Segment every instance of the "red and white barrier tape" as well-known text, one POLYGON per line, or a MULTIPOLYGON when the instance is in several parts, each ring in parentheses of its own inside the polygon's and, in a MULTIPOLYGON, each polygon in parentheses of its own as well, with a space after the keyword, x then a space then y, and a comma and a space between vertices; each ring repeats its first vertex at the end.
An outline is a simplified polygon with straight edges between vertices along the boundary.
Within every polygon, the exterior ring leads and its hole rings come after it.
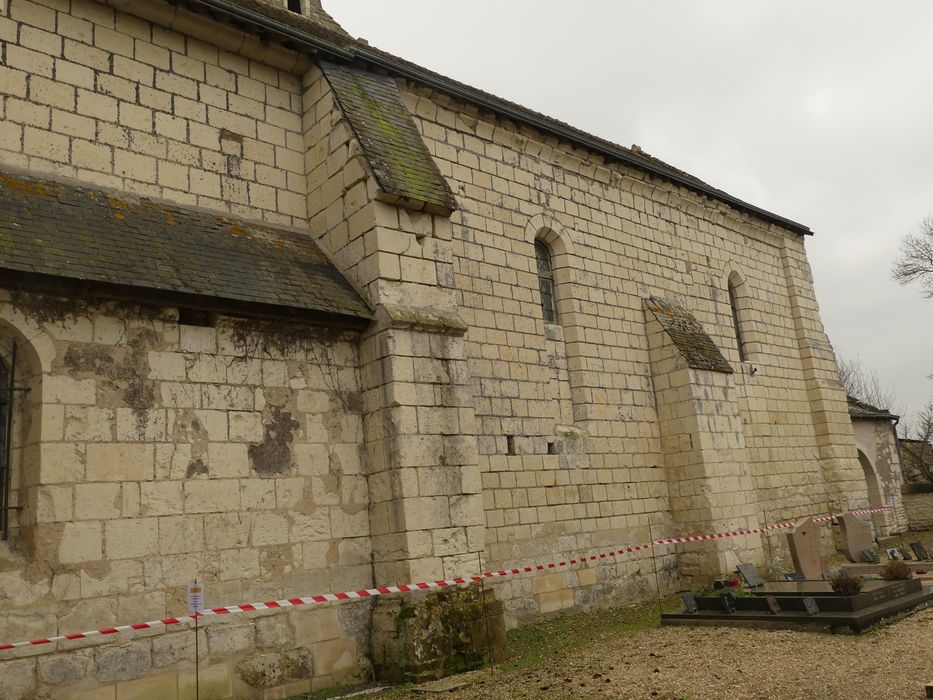
MULTIPOLYGON (((210 608, 198 613, 197 618, 222 616, 231 614, 288 608, 305 605, 315 605, 330 602, 365 599, 383 595, 412 592, 468 584, 492 578, 500 578, 563 568, 587 562, 606 559, 651 549, 653 545, 667 545, 730 538, 765 533, 775 530, 793 528, 797 523, 786 522, 762 527, 732 531, 657 539, 645 544, 626 546, 606 552, 597 553, 567 560, 488 572, 479 575, 342 592, 321 594, 266 602, 210 608)), ((195 621, 194 614, 102 629, 0 645, 1 651, 111 635, 190 623, 195 621)), ((853 515, 866 515, 894 510, 891 506, 858 511, 853 511, 853 515)), ((829 521, 838 516, 829 515, 813 518, 817 522, 829 521)))

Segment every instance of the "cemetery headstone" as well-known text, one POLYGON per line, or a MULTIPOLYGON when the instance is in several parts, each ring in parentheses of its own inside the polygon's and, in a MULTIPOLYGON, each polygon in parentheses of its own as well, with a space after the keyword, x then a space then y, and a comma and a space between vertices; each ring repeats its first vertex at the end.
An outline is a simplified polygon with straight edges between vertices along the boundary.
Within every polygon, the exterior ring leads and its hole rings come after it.
POLYGON ((911 548, 919 561, 931 559, 930 555, 927 551, 924 546, 921 542, 913 542, 909 544, 910 548, 911 548))
POLYGON ((895 548, 888 548, 884 550, 889 560, 894 561, 899 560, 900 556, 898 550, 895 548))
POLYGON ((909 550, 903 547, 898 547, 898 551, 901 557, 905 561, 911 561, 913 558, 909 550))
POLYGON ((683 600, 685 607, 685 613, 689 614, 693 614, 697 612, 698 608, 697 602, 694 594, 690 593, 683 594, 683 600))
POLYGON ((814 597, 803 597, 803 603, 807 614, 811 616, 815 615, 819 613, 819 608, 816 601, 814 597))
POLYGON ((822 572, 822 564, 820 554, 820 528, 813 518, 806 518, 798 523, 787 535, 792 558, 795 568, 803 574, 806 579, 820 579, 822 572))
POLYGON ((862 551, 873 546, 870 525, 865 521, 861 520, 851 513, 846 513, 836 519, 840 527, 840 534, 843 552, 849 561, 855 563, 863 561, 862 551))
POLYGON ((880 563, 880 559, 878 555, 874 549, 862 549, 862 554, 865 559, 868 563, 873 563, 875 564, 880 563))
POLYGON ((749 587, 755 588, 763 586, 765 582, 760 575, 756 567, 752 564, 741 564, 736 568, 749 587))

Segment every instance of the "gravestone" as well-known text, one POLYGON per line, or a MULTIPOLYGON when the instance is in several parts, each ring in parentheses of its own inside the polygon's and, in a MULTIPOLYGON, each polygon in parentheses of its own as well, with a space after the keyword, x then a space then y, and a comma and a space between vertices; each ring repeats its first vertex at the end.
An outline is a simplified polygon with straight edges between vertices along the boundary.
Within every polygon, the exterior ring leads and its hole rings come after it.
POLYGON ((888 548, 884 550, 889 560, 894 561, 900 560, 900 556, 898 550, 895 548, 888 548))
POLYGON ((875 564, 880 563, 880 559, 878 555, 874 549, 865 549, 861 551, 863 556, 867 562, 875 564))
POLYGON ((769 609, 772 614, 778 614, 782 611, 779 603, 776 597, 772 595, 766 596, 766 601, 769 609))
POLYGON ((791 582, 804 581, 806 580, 805 576, 799 572, 788 572, 784 573, 784 577, 785 581, 791 582))
POLYGON ((804 574, 806 579, 820 579, 822 572, 822 564, 820 554, 820 528, 813 518, 806 518, 798 523, 787 535, 789 547, 794 565, 797 570, 804 574))
POLYGON ((927 560, 931 559, 930 555, 927 551, 924 546, 921 542, 912 542, 909 546, 913 551, 919 561, 927 560))
POLYGON ((902 547, 898 547, 898 552, 900 553, 901 557, 904 561, 911 561, 913 558, 910 553, 906 548, 902 547))
POLYGON ((806 611, 808 615, 813 616, 819 614, 819 608, 816 601, 814 597, 806 597, 802 599, 806 611))
POLYGON ((738 573, 742 576, 748 586, 753 588, 762 587, 765 583, 754 564, 740 564, 737 568, 738 573))
POLYGON ((733 614, 736 610, 735 599, 731 593, 727 592, 720 595, 720 601, 722 612, 726 614, 733 614))
POLYGON ((683 594, 683 600, 685 607, 685 613, 689 614, 693 614, 697 612, 698 608, 697 602, 694 594, 690 593, 683 594))
POLYGON ((846 513, 836 519, 840 526, 840 535, 843 552, 849 561, 854 563, 863 562, 862 551, 873 546, 870 525, 865 521, 861 520, 851 513, 846 513))

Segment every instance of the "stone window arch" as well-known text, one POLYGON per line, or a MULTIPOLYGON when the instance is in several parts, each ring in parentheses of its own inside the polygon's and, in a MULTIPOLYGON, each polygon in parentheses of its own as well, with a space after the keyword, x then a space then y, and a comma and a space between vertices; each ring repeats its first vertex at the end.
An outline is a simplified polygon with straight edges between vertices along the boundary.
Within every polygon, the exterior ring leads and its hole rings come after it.
POLYGON ((748 335, 747 331, 748 319, 748 295, 745 281, 738 272, 733 271, 728 278, 727 284, 728 298, 730 306, 732 323, 740 362, 748 361, 748 335))
POLYGON ((558 323, 557 302, 555 288, 553 259, 550 247, 539 237, 534 243, 537 276, 540 296, 540 304, 543 317, 546 323, 554 324, 558 323))
POLYGON ((0 322, 0 541, 13 540, 16 548, 31 549, 37 514, 36 507, 39 484, 39 463, 41 436, 42 365, 36 347, 17 329, 5 322, 0 322))

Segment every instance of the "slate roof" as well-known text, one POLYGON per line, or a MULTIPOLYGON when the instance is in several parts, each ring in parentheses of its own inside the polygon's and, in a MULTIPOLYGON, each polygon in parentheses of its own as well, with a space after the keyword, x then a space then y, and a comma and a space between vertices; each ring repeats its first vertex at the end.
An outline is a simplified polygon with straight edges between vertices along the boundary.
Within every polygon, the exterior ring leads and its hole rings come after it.
POLYGON ((333 90, 339 107, 348 120, 375 174, 381 189, 391 200, 406 204, 418 203, 434 213, 448 214, 458 208, 450 188, 427 149, 410 112, 404 104, 396 81, 391 77, 347 65, 318 61, 319 65, 333 90))
POLYGON ((687 362, 688 367, 724 373, 733 373, 734 370, 702 326, 690 312, 676 304, 653 296, 645 300, 645 305, 653 314, 687 362))
POLYGON ((254 223, 165 202, 0 170, 0 269, 136 289, 144 292, 161 291, 242 305, 260 305, 264 313, 275 310, 320 314, 357 324, 373 317, 367 305, 307 233, 254 223))
POLYGON ((898 416, 891 413, 886 409, 881 409, 847 394, 848 410, 849 414, 852 419, 898 420, 898 416))

